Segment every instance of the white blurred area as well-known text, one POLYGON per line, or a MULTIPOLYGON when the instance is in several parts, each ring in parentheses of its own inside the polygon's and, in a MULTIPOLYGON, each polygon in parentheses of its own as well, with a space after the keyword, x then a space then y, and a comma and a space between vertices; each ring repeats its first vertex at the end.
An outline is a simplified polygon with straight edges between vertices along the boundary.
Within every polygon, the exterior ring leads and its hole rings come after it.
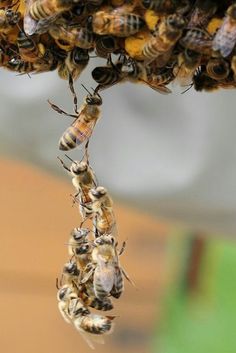
MULTIPOLYGON (((172 95, 163 96, 149 88, 141 85, 119 84, 103 92, 102 117, 96 127, 90 143, 91 164, 95 170, 100 184, 106 186, 115 197, 156 216, 179 221, 201 230, 222 232, 231 235, 236 234, 236 139, 235 92, 230 90, 211 93, 195 93, 193 89, 184 94, 174 85, 172 95)), ((64 171, 55 157, 64 155, 57 148, 58 140, 65 129, 71 122, 70 118, 59 115, 48 106, 47 99, 58 105, 63 109, 73 113, 73 103, 67 82, 59 79, 56 72, 41 75, 19 76, 2 69, 0 92, 1 112, 0 119, 1 137, 0 142, 1 154, 28 161, 52 171, 61 176, 66 176, 64 171)), ((90 68, 75 84, 80 104, 86 94, 80 83, 85 84, 88 89, 96 86, 90 76, 90 68)), ((83 153, 81 149, 69 154, 76 159, 80 159, 83 153)), ((96 61, 92 58, 94 66, 96 61)))

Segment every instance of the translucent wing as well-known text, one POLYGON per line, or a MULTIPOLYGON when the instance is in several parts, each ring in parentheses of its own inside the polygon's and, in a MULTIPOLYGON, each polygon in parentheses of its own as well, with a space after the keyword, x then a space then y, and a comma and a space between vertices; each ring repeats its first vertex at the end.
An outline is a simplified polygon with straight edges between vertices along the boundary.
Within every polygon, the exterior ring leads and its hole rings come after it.
POLYGON ((236 43, 236 27, 233 23, 232 25, 230 20, 227 16, 224 20, 222 25, 217 32, 213 40, 213 49, 215 50, 219 50, 221 53, 223 57, 227 57, 232 51, 236 43))
POLYGON ((37 21, 32 18, 29 13, 29 9, 31 5, 32 5, 35 0, 25 0, 25 11, 24 15, 23 26, 24 30, 27 35, 33 35, 36 31, 37 25, 37 21))
POLYGON ((111 265, 104 265, 102 266, 98 265, 94 273, 94 282, 99 283, 100 283, 102 287, 105 292, 110 293, 111 290, 113 286, 115 277, 115 270, 113 266, 111 265))
POLYGON ((86 123, 79 118, 71 125, 73 126, 77 129, 77 133, 76 144, 79 145, 81 144, 86 140, 90 138, 92 134, 96 123, 96 119, 93 120, 87 123, 86 121, 86 123))

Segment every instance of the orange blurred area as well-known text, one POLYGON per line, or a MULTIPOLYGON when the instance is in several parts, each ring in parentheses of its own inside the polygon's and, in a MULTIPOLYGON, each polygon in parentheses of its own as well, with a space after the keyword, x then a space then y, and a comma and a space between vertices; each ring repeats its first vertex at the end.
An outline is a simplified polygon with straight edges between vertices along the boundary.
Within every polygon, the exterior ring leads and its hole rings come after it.
MULTIPOLYGON (((0 163, 2 172, 0 176, 1 180, 1 255, 1 295, 0 306, 1 318, 0 339, 2 352, 13 353, 50 353, 55 352, 60 353, 87 352, 91 351, 77 331, 70 325, 64 322, 57 308, 56 291, 56 278, 60 276, 60 272, 68 257, 66 246, 71 228, 79 226, 80 220, 79 213, 76 207, 72 207, 72 200, 69 194, 74 191, 68 177, 68 182, 61 180, 34 167, 17 162, 2 159, 0 163)), ((106 346, 97 346, 96 352, 129 352, 142 353, 150 351, 150 339, 159 311, 157 303, 161 297, 166 284, 165 248, 166 242, 167 227, 159 223, 148 216, 119 205, 115 209, 118 226, 120 247, 123 240, 127 241, 126 249, 121 258, 122 265, 137 286, 136 288, 126 281, 126 287, 124 295, 118 300, 114 300, 115 309, 110 314, 119 316, 115 319, 115 329, 112 335, 106 336, 106 346)))

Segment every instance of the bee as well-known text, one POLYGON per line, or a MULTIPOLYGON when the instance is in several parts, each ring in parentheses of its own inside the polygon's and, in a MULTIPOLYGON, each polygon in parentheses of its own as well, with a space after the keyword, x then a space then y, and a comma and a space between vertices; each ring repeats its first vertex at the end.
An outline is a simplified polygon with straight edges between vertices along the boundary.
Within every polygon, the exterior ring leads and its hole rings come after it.
POLYGON ((198 28, 188 29, 185 35, 180 41, 181 45, 188 49, 198 52, 198 53, 207 55, 211 56, 212 52, 212 36, 205 31, 205 30, 198 28))
POLYGON ((72 183, 75 188, 77 192, 73 195, 75 201, 79 201, 80 212, 83 220, 85 220, 93 215, 93 211, 91 205, 91 198, 89 194, 91 188, 96 187, 97 183, 96 177, 92 169, 89 165, 87 161, 83 161, 79 162, 72 160, 72 164, 70 168, 66 166, 64 162, 59 158, 60 161, 63 167, 69 172, 72 177, 72 183))
POLYGON ((226 14, 226 15, 221 26, 217 32, 213 40, 213 50, 217 51, 218 49, 219 51, 223 57, 226 57, 230 55, 236 43, 236 4, 234 3, 227 9, 226 14))
MULTIPOLYGON (((59 288, 57 295, 59 311, 66 322, 73 324, 77 331, 78 330, 89 346, 90 348, 94 349, 94 335, 100 335, 111 333, 113 326, 112 320, 115 318, 111 316, 103 316, 90 313, 89 309, 85 306, 83 302, 78 296, 74 288, 69 285, 65 285, 59 288)), ((104 343, 102 336, 100 340, 95 341, 99 343, 104 343)))
POLYGON ((124 62, 123 60, 123 56, 119 59, 118 60, 116 64, 113 64, 113 63, 110 56, 108 58, 107 65, 105 66, 100 66, 93 69, 91 74, 92 74, 93 79, 99 84, 98 87, 99 91, 101 89, 107 88, 121 81, 125 78, 125 73, 122 73, 121 70, 122 67, 124 62))
POLYGON ((104 36, 100 36, 96 39, 95 44, 95 52, 98 56, 103 58, 107 58, 118 49, 118 46, 117 39, 110 35, 106 35, 104 36))
POLYGON ((27 35, 40 34, 47 32, 47 31, 51 25, 56 19, 58 16, 58 14, 55 14, 49 17, 38 20, 32 18, 30 13, 29 10, 31 7, 37 0, 25 0, 24 12, 23 25, 24 31, 27 35))
POLYGON ((31 38, 24 33, 24 31, 20 31, 18 35, 17 42, 21 59, 30 62, 35 62, 36 60, 44 55, 46 50, 43 44, 41 43, 40 42, 37 46, 36 44, 31 38))
MULTIPOLYGON (((124 272, 121 268, 119 262, 117 251, 117 243, 112 235, 103 235, 95 239, 94 244, 94 248, 92 252, 93 265, 90 270, 81 282, 83 283, 87 281, 93 273, 93 279, 94 291, 97 298, 101 300, 109 295, 111 295, 116 298, 119 298, 123 292, 124 288, 124 284, 123 277, 124 272)), ((122 250, 125 249, 123 245, 122 250)), ((119 255, 122 253, 120 251, 119 255)))
POLYGON ((200 65, 202 56, 201 55, 201 54, 196 52, 189 49, 186 49, 178 55, 178 63, 174 69, 174 73, 175 79, 181 86, 185 86, 191 83, 195 72, 200 65))
POLYGON ((88 94, 85 99, 84 103, 78 113, 77 106, 77 98, 73 86, 73 81, 70 75, 69 82, 71 91, 74 96, 74 108, 75 114, 69 114, 60 109, 59 107, 49 101, 49 103, 54 110, 61 114, 71 117, 75 119, 73 123, 65 131, 60 139, 59 144, 59 150, 69 150, 74 148, 82 144, 83 142, 88 141, 92 134, 97 121, 100 117, 101 112, 100 107, 102 104, 102 98, 96 90, 92 95, 88 90, 88 94))
POLYGON ((216 11, 218 6, 216 2, 211 0, 197 0, 193 10, 187 27, 190 28, 194 28, 198 27, 200 28, 204 28, 206 27, 208 23, 210 18, 214 15, 216 11))
POLYGON ((145 23, 141 16, 133 13, 124 14, 120 13, 115 10, 109 12, 103 11, 99 11, 88 17, 88 25, 93 31, 95 33, 99 35, 112 35, 118 37, 126 37, 138 32, 145 24, 145 23))
POLYGON ((10 32, 20 20, 21 16, 20 12, 15 11, 9 8, 5 8, 7 9, 0 9, 0 33, 2 34, 6 34, 10 32))
POLYGON ((94 34, 91 32, 86 28, 69 27, 65 28, 64 26, 55 24, 50 27, 49 30, 50 35, 53 37, 57 44, 57 45, 63 49, 71 50, 76 46, 83 49, 89 49, 93 48, 94 44, 94 34))
POLYGON ((66 58, 65 61, 60 64, 58 68, 58 73, 60 77, 64 79, 69 80, 70 75, 74 81, 75 80, 80 76, 80 75, 86 67, 89 61, 89 58, 88 51, 77 47, 75 47, 72 51, 68 53, 66 58))
POLYGON ((58 66, 59 61, 57 56, 55 54, 54 50, 47 48, 45 51, 44 55, 40 58, 40 57, 33 63, 34 71, 34 73, 46 72, 55 70, 58 66))
POLYGON ((38 21, 44 19, 50 18, 52 16, 58 15, 62 13, 63 12, 70 10, 79 0, 55 0, 51 1, 47 0, 36 0, 30 4, 28 9, 29 13, 29 15, 33 20, 38 21))
POLYGON ((156 33, 152 36, 150 40, 145 43, 143 47, 142 52, 143 57, 150 62, 157 58, 159 56, 167 52, 172 49, 181 36, 183 29, 185 25, 185 21, 182 16, 177 14, 173 14, 163 18, 158 27, 156 33))
POLYGON ((227 78, 229 74, 230 70, 229 63, 225 60, 222 58, 212 58, 207 62, 206 69, 207 75, 212 78, 216 80, 223 80, 227 78))

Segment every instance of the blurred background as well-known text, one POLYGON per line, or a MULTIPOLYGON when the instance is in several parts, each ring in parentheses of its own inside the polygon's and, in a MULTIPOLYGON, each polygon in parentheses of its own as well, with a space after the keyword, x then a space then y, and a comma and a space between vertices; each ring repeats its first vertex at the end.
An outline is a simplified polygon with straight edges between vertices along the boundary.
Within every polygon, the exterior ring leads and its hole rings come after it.
MULTIPOLYGON (((116 326, 113 334, 107 337, 105 346, 98 346, 97 352, 117 352, 198 353, 219 352, 236 353, 235 331, 236 315, 236 249, 235 245, 236 177, 236 125, 234 109, 234 92, 229 90, 208 94, 195 92, 191 90, 184 94, 176 87, 172 86, 173 94, 164 96, 142 85, 120 84, 102 92, 103 103, 102 116, 94 131, 90 144, 90 160, 100 184, 106 186, 114 198, 120 242, 127 240, 127 247, 122 259, 122 264, 138 288, 133 287, 127 282, 124 296, 115 303, 116 326)), ((55 280, 67 259, 66 243, 71 229, 79 224, 80 220, 77 208, 72 208, 70 195, 73 191, 70 178, 61 167, 56 157, 65 157, 57 148, 59 138, 71 121, 53 111, 47 103, 47 98, 68 112, 73 112, 73 103, 67 82, 60 80, 55 73, 19 76, 2 70, 0 127, 1 169, 1 275, 0 310, 2 319, 0 326, 0 340, 3 352, 66 353, 90 351, 78 333, 63 321, 57 309, 55 280)), ((89 89, 96 86, 88 74, 98 62, 94 62, 75 84, 80 104, 86 95, 81 82, 89 89)), ((83 154, 82 148, 70 153, 71 158, 80 159, 83 154)))

